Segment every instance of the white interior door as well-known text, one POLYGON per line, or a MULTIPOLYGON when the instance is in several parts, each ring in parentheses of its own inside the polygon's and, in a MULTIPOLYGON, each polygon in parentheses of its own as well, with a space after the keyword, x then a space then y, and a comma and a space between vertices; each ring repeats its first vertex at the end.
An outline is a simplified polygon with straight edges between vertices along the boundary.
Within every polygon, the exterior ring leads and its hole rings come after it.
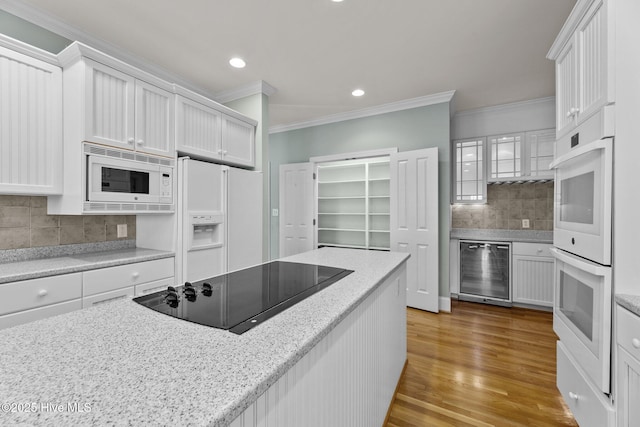
POLYGON ((314 196, 313 169, 312 163, 280 164, 279 179, 279 256, 284 257, 311 250, 313 249, 314 236, 313 217, 314 196))
POLYGON ((390 173, 391 177, 390 199, 391 213, 390 219, 391 243, 391 251, 406 252, 411 254, 407 266, 407 306, 435 312, 439 311, 438 199, 438 148, 429 148, 420 150, 399 153, 391 155, 390 173))

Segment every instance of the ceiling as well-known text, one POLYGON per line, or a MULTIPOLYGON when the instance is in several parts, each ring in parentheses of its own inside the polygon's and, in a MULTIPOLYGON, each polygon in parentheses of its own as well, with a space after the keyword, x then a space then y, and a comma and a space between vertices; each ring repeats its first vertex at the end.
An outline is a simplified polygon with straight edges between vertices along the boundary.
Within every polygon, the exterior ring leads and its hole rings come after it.
POLYGON ((193 0, 181 2, 173 0, 26 0, 22 2, 76 30, 156 65, 190 82, 206 94, 214 95, 264 81, 278 90, 269 99, 271 128, 275 128, 316 120, 328 116, 452 90, 456 90, 455 105, 458 111, 550 96, 554 95, 554 66, 545 56, 576 0, 348 0, 338 3, 327 0, 193 0), (243 69, 234 69, 227 62, 233 56, 243 57, 248 65, 243 69), (357 88, 365 90, 365 96, 355 98, 350 93, 357 88))

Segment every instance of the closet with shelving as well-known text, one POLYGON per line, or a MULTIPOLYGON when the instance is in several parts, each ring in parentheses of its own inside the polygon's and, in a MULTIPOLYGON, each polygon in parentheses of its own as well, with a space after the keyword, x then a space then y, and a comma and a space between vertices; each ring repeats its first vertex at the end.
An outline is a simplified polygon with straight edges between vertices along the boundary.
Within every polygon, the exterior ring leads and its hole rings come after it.
POLYGON ((317 190, 317 246, 347 247, 367 249, 390 250, 390 169, 389 156, 350 161, 342 161, 321 163, 316 166, 317 190))

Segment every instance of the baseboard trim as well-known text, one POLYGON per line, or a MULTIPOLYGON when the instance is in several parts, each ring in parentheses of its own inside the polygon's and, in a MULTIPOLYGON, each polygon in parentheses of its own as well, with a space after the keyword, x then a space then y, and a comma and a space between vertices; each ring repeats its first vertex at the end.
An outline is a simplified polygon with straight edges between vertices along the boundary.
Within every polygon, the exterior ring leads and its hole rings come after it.
POLYGON ((405 373, 408 363, 408 359, 406 359, 395 389, 390 402, 383 426, 388 424, 388 423, 393 405, 395 401, 398 391, 400 383, 405 373))
POLYGON ((451 312, 451 298, 449 297, 441 297, 443 296, 439 297, 439 311, 450 312, 451 312))

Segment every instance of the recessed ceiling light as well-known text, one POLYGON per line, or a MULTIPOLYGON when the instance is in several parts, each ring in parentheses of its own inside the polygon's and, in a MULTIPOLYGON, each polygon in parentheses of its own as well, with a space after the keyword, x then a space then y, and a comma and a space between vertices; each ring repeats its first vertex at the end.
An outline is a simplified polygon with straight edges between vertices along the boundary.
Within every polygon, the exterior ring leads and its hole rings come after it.
POLYGON ((243 68, 246 66, 246 62, 242 59, 238 57, 233 57, 235 58, 230 59, 229 64, 234 67, 237 68, 243 68))
POLYGON ((359 97, 364 95, 365 94, 364 90, 360 89, 355 89, 357 90, 352 91, 352 95, 356 97, 359 97))
POLYGON ((341 2, 344 0, 331 0, 334 2, 339 3, 337 2, 341 2))

